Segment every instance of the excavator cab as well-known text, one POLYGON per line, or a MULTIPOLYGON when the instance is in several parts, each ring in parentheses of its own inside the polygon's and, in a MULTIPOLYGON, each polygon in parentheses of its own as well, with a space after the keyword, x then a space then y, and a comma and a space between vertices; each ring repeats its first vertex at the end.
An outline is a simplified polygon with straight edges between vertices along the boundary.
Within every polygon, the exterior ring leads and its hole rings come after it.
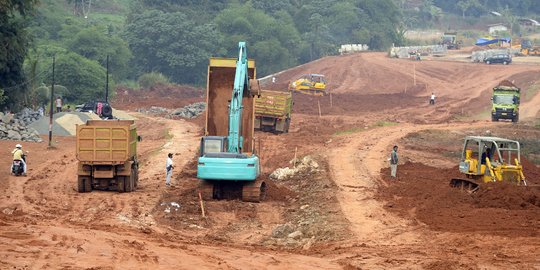
POLYGON ((318 74, 306 74, 301 77, 295 81, 290 83, 289 88, 290 91, 294 91, 310 95, 318 96, 322 96, 327 94, 326 85, 327 83, 324 75, 318 74))
POLYGON ((520 160, 520 145, 518 141, 495 137, 471 136, 465 138, 461 161, 459 164, 459 171, 465 175, 467 179, 452 179, 450 183, 451 187, 456 187, 465 188, 471 192, 476 191, 479 187, 478 182, 500 182, 505 181, 514 183, 517 185, 527 185, 520 160))

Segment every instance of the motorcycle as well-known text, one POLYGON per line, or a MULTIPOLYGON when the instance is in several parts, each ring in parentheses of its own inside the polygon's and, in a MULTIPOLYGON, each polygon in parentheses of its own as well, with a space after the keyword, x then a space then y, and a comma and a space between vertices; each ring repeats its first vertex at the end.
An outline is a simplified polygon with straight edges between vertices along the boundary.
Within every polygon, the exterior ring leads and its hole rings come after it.
MULTIPOLYGON (((24 174, 24 165, 22 161, 20 160, 13 160, 12 170, 12 174, 16 176, 19 176, 24 174)), ((23 154, 22 157, 23 160, 26 164, 26 154, 23 154)))

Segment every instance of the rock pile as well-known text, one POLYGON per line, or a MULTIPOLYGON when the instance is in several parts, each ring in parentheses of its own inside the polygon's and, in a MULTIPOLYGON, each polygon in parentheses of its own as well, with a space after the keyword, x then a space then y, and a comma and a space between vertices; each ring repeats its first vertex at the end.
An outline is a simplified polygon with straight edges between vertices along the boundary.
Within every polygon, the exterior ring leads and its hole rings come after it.
POLYGON ((318 171, 319 165, 311 156, 306 156, 300 160, 294 160, 294 159, 289 162, 290 164, 294 164, 292 168, 287 167, 283 168, 279 168, 270 174, 270 178, 279 180, 283 180, 294 176, 300 173, 310 173, 318 171))
POLYGON ((20 112, 14 115, 10 114, 6 114, 0 113, 0 139, 3 140, 30 141, 36 142, 40 142, 43 140, 39 137, 39 133, 34 129, 27 126, 28 125, 42 117, 39 112, 30 110, 32 109, 25 108, 20 112))
POLYGON ((185 118, 191 119, 196 117, 201 114, 206 110, 206 103, 204 102, 199 102, 191 104, 190 104, 182 108, 179 108, 170 113, 170 115, 179 116, 185 118))

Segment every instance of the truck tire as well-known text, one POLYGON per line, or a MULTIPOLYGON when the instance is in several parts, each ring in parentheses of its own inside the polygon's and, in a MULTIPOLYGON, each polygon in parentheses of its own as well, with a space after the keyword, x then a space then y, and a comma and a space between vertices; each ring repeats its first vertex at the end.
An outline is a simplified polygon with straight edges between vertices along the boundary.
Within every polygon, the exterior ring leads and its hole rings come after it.
POLYGON ((125 192, 125 181, 126 177, 124 176, 118 176, 116 177, 117 183, 117 190, 120 194, 121 193, 125 192))
POLYGON ((517 123, 519 120, 519 115, 516 115, 513 119, 512 117, 512 122, 517 123))
POLYGON ((132 192, 133 190, 133 175, 129 175, 131 176, 125 176, 124 179, 124 191, 127 192, 132 192))
POLYGON ((92 180, 91 177, 87 176, 78 176, 78 191, 79 193, 90 192, 92 191, 91 180, 92 180))
POLYGON ((83 177, 79 176, 78 177, 78 192, 81 193, 85 192, 84 180, 83 177))
POLYGON ((110 105, 105 105, 104 107, 103 105, 102 112, 102 116, 110 118, 112 118, 112 109, 110 105))

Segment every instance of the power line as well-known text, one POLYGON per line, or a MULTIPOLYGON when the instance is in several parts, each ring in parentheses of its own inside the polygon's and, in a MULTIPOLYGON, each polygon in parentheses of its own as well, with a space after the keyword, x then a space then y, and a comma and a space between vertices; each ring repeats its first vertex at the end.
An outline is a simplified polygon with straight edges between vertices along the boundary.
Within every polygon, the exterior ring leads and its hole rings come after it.
POLYGON ((43 74, 49 70, 47 69, 44 70, 38 74, 35 75, 34 78, 31 79, 17 85, 12 86, 3 88, 0 88, 1 89, 6 91, 8 90, 15 89, 28 84, 38 79, 38 77, 42 75, 43 74))

